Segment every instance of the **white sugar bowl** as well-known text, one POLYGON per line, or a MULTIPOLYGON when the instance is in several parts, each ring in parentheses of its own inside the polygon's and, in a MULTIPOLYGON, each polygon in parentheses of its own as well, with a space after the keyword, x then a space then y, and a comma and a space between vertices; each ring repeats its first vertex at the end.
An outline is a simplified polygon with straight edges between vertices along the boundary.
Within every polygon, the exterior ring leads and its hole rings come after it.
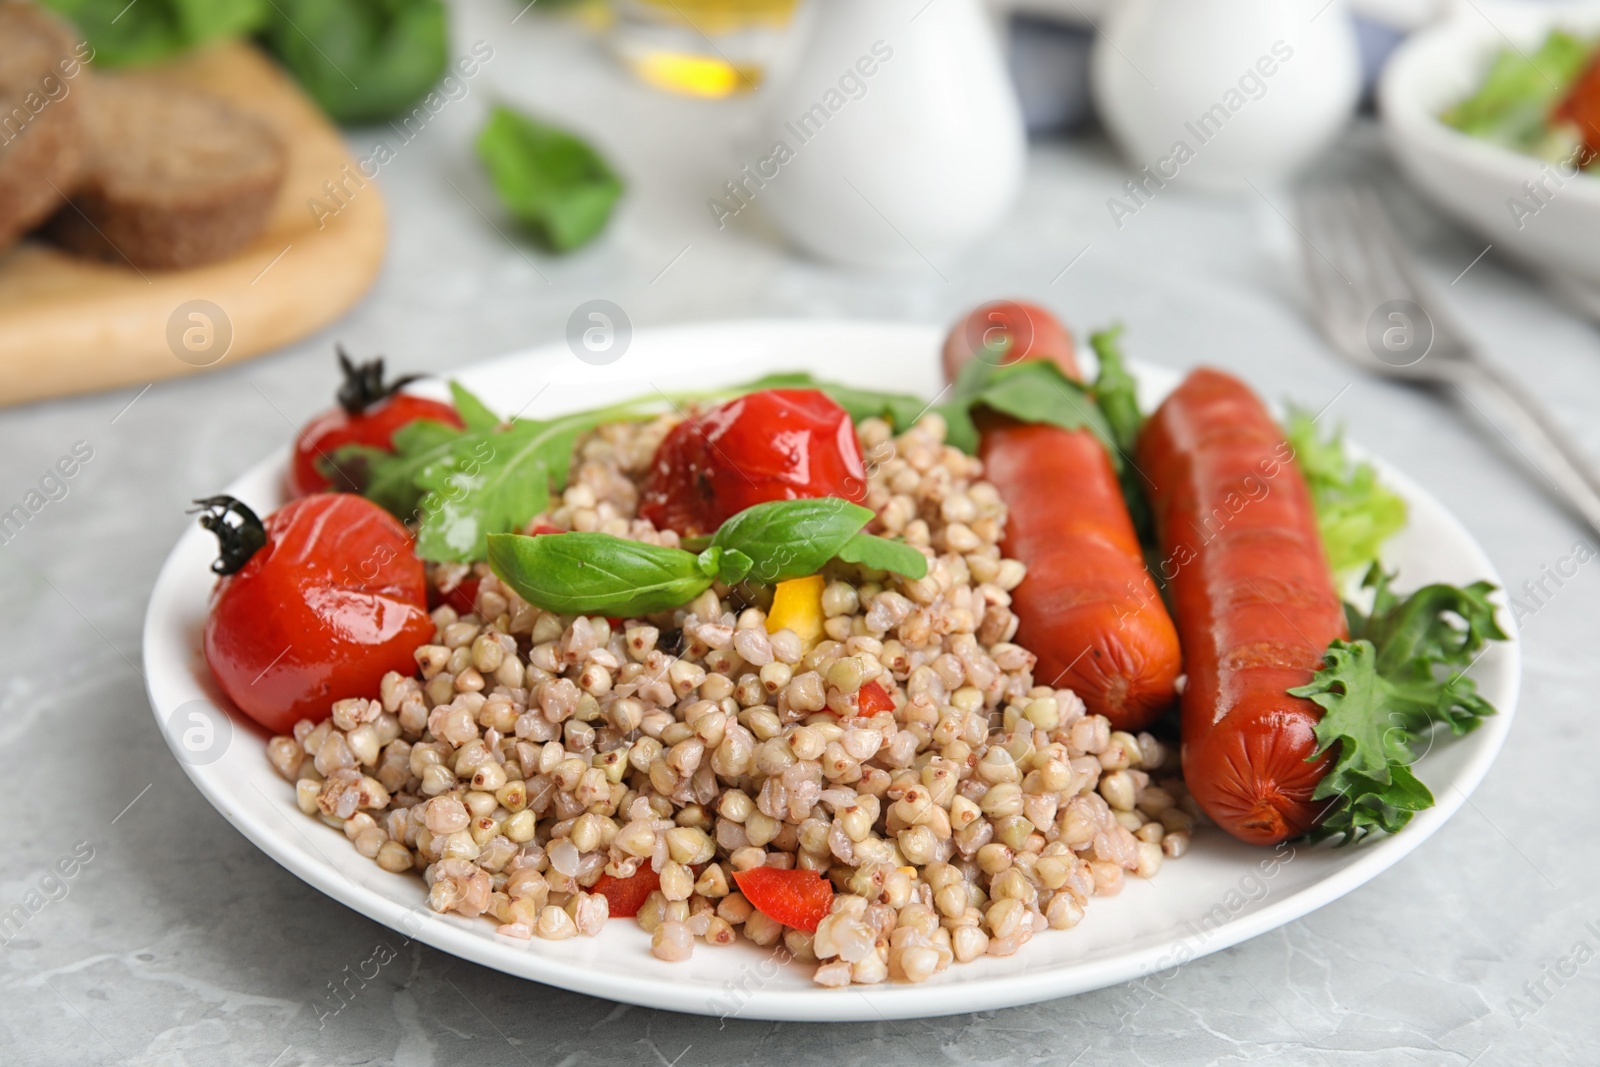
POLYGON ((1134 167, 1139 169, 1151 196, 1167 182, 1210 188, 1247 188, 1247 183, 1272 183, 1288 177, 1329 145, 1351 118, 1360 92, 1360 59, 1346 0, 1115 0, 1091 58, 1091 82, 1101 117, 1134 167))

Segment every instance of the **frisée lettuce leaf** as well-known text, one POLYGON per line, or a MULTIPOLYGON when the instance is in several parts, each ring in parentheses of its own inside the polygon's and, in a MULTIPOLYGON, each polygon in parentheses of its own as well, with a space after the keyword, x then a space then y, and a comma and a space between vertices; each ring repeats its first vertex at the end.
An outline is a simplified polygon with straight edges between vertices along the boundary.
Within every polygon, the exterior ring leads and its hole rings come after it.
POLYGON ((1346 453, 1339 431, 1324 440, 1318 434, 1313 417, 1302 409, 1291 407, 1284 430, 1312 496, 1324 548, 1334 575, 1350 575, 1376 562, 1384 542, 1404 528, 1408 518, 1404 500, 1379 482, 1376 471, 1370 463, 1352 461, 1346 453))

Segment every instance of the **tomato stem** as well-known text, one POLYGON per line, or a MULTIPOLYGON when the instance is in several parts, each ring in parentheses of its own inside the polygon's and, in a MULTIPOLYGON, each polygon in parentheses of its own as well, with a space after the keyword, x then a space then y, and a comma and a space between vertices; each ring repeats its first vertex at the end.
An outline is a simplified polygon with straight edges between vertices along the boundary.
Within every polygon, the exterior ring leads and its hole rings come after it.
POLYGON ((263 522, 251 508, 228 494, 193 500, 198 507, 187 513, 202 512, 199 522, 201 526, 215 535, 219 543, 220 555, 211 565, 212 572, 221 575, 231 575, 240 570, 256 552, 264 546, 267 540, 263 522))
POLYGON ((345 378, 336 393, 337 402, 350 415, 359 415, 392 396, 407 385, 421 379, 423 375, 406 375, 392 382, 384 382, 384 361, 382 357, 359 363, 353 362, 341 344, 336 346, 337 357, 345 378))

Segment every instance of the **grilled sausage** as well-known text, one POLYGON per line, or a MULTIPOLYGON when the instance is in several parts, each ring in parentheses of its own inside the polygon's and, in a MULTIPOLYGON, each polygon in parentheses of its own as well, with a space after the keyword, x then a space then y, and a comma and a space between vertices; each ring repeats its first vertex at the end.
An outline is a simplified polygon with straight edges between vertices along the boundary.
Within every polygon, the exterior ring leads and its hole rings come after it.
MULTIPOLYGON (((1136 730, 1146 726, 1174 702, 1181 659, 1176 630, 1144 563, 1141 548, 1109 454, 1100 440, 1087 430, 1075 431, 987 416, 984 421, 980 453, 987 476, 1007 503, 1009 516, 1002 550, 1027 565, 1027 576, 1013 593, 1012 609, 1020 621, 1016 640, 1039 656, 1034 676, 1041 684, 1074 689, 1092 713, 1105 715, 1117 729, 1136 730)), ((1007 349, 1026 358, 1051 358, 1072 378, 1079 374, 1069 334, 1046 310, 1022 304, 991 304, 977 310, 953 330, 945 348, 947 372, 953 373, 995 326, 1028 331, 1007 349)))
POLYGON ((1314 827, 1327 802, 1310 799, 1328 760, 1307 761, 1318 746, 1313 732, 1322 711, 1309 700, 1290 696, 1286 690, 1310 682, 1331 640, 1347 635, 1343 611, 1323 549, 1309 492, 1279 427, 1247 385, 1224 373, 1203 368, 1192 373, 1149 419, 1138 445, 1138 463, 1153 485, 1150 493, 1162 558, 1157 570, 1169 582, 1173 609, 1185 655, 1187 679, 1182 699, 1182 749, 1186 785, 1204 811, 1230 834, 1252 844, 1273 844, 1314 827))

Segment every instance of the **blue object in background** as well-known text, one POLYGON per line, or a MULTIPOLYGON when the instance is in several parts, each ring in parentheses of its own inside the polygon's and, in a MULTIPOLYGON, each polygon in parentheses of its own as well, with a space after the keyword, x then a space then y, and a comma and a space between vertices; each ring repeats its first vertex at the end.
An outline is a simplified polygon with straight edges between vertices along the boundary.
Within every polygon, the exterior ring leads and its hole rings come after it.
POLYGON ((1352 18, 1361 59, 1363 106, 1370 106, 1378 77, 1391 54, 1406 37, 1409 31, 1357 14, 1352 18))
POLYGON ((1035 135, 1069 130, 1084 124, 1092 115, 1088 68, 1094 34, 1092 29, 1040 17, 1017 15, 1010 22, 1009 47, 1010 72, 1019 100, 1028 132, 1035 135))

